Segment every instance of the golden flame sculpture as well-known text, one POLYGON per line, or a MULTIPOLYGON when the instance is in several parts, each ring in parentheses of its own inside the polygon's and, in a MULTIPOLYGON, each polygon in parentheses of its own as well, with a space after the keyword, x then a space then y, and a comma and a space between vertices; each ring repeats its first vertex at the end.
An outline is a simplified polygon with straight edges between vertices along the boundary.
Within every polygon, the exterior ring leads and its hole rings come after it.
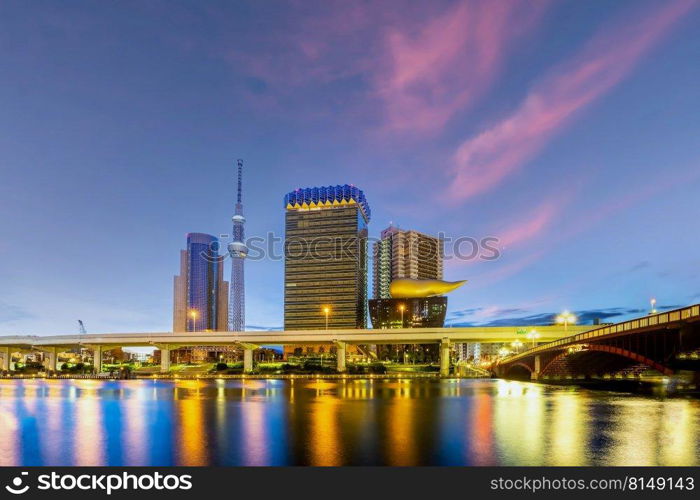
POLYGON ((395 279, 390 286, 390 293, 393 298, 417 298, 441 295, 448 293, 460 287, 465 284, 468 280, 456 281, 452 282, 448 281, 423 279, 395 279))

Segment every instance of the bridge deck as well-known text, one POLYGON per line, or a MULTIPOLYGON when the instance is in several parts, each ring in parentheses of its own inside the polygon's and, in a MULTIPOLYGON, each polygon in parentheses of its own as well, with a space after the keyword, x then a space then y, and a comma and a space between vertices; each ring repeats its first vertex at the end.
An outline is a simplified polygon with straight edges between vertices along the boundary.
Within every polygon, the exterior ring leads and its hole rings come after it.
MULTIPOLYGON (((238 332, 166 333, 119 333, 43 336, 36 335, 22 336, 0 336, 0 347, 28 348, 55 347, 86 345, 128 347, 151 346, 161 344, 185 346, 250 344, 262 346, 266 345, 325 344, 337 341, 352 344, 418 344, 439 343, 444 339, 455 342, 504 343, 519 339, 524 343, 529 342, 525 335, 534 327, 477 327, 369 330, 331 330, 238 332)), ((538 341, 552 341, 574 333, 589 331, 593 326, 579 325, 570 325, 567 330, 561 326, 551 326, 535 327, 539 335, 538 341)))
POLYGON ((670 311, 655 314, 593 329, 558 339, 532 348, 502 360, 501 364, 510 364, 539 353, 559 349, 593 340, 599 340, 603 338, 611 338, 618 336, 676 327, 683 323, 700 321, 700 303, 686 307, 670 311))

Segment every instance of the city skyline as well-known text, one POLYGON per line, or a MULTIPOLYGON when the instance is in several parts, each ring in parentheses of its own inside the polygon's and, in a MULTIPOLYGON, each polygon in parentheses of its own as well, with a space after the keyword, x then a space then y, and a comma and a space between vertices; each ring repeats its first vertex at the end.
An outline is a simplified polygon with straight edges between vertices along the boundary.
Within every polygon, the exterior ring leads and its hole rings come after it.
MULTIPOLYGON (((446 2, 378 9, 371 17, 365 5, 278 6, 286 15, 278 17, 256 3, 212 4, 210 12, 195 17, 185 4, 112 6, 82 4, 79 10, 5 2, 0 7, 1 62, 8 70, 3 87, 0 205, 4 212, 0 304, 0 334, 74 332, 80 317, 90 332, 170 330, 172 282, 183 234, 194 231, 217 235, 230 232, 231 160, 241 156, 255 166, 246 171, 247 235, 284 234, 279 197, 295 187, 351 182, 363 187, 373 207, 372 238, 391 222, 429 234, 499 238, 502 256, 495 261, 445 262, 445 280, 469 279, 469 285, 451 295, 447 324, 544 324, 564 308, 576 311, 581 320, 620 320, 647 312, 653 296, 661 310, 691 304, 700 298, 695 214, 700 209, 696 137, 698 98, 691 85, 700 78, 700 68, 690 63, 700 47, 699 14, 694 2, 680 2, 538 3, 526 13, 514 2, 495 10, 485 2, 446 2), (473 19, 492 28, 489 34, 466 35, 446 21, 473 19), (132 8, 142 16, 142 26, 129 23, 132 8), (376 55, 357 54, 370 45, 376 55), (115 35, 130 32, 128 44, 115 35), (248 25, 265 21, 259 32, 248 25)), ((266 260, 246 263, 248 328, 280 328, 283 314, 283 262, 266 260)))

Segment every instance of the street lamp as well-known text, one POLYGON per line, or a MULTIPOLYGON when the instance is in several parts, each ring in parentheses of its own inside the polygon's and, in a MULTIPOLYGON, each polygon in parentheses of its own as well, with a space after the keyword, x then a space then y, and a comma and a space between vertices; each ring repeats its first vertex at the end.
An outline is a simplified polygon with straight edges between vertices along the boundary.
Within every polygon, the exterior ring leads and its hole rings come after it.
POLYGON ((325 329, 328 330, 329 318, 330 311, 330 307, 326 306, 324 306, 323 309, 323 311, 325 315, 325 329))
POLYGON ((657 314, 656 303, 657 302, 655 298, 653 298, 650 300, 651 308, 651 314, 657 314))
POLYGON ((568 331, 568 323, 575 324, 577 317, 568 311, 564 311, 564 312, 557 316, 556 321, 559 324, 564 324, 565 331, 568 331))
POLYGON ((517 353, 519 350, 523 345, 523 343, 519 340, 517 340, 513 342, 512 341, 511 345, 515 350, 517 353))
POLYGON ((532 346, 534 349, 536 339, 540 337, 540 335, 537 331, 533 329, 527 334, 527 338, 532 340, 532 346))
MULTIPOLYGON (((401 315, 401 323, 400 327, 404 329, 404 320, 405 304, 400 304, 398 307, 399 310, 401 315)), ((404 349, 404 364, 406 364, 406 355, 405 346, 404 349)), ((399 348, 397 344, 396 346, 397 352, 397 358, 398 356, 398 352, 399 348)))
POLYGON ((404 316, 405 306, 404 304, 400 304, 399 306, 399 310, 401 314, 401 328, 405 327, 404 326, 404 316))
POLYGON ((198 315, 198 311, 194 309, 189 310, 189 314, 193 322, 193 331, 196 332, 197 330, 196 319, 197 321, 198 315))

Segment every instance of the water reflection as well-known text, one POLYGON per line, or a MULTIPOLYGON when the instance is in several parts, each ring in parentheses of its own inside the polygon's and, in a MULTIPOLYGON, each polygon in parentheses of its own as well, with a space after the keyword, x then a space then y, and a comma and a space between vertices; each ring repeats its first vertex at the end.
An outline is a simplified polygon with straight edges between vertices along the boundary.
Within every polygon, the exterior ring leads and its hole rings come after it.
POLYGON ((289 380, 97 381, 37 380, 0 380, 0 465, 307 465, 498 465, 700 465, 700 401, 676 399, 665 400, 515 382, 483 380, 313 380, 289 380))
POLYGON ((484 466, 496 464, 494 448, 493 423, 493 400, 488 394, 478 394, 473 397, 472 413, 469 419, 465 419, 464 424, 463 432, 469 436, 468 445, 464 450, 463 458, 467 464, 470 460, 476 465, 484 466))
POLYGON ((494 403, 494 429, 498 453, 506 465, 539 465, 543 457, 546 427, 552 423, 545 420, 548 409, 542 396, 542 387, 538 385, 498 380, 494 403))
POLYGON ((330 393, 328 384, 317 382, 315 388, 316 396, 310 404, 308 419, 309 450, 310 464, 322 464, 332 466, 342 465, 342 447, 340 441, 341 432, 339 418, 340 400, 330 393), (320 388, 319 383, 325 387, 320 388))
POLYGON ((116 410, 111 397, 102 397, 101 390, 110 389, 106 385, 98 381, 82 380, 75 383, 78 388, 78 395, 73 404, 72 417, 75 421, 75 425, 70 425, 72 433, 72 440, 74 444, 74 463, 89 466, 95 466, 107 463, 105 454, 106 439, 110 431, 115 430, 114 420, 119 420, 119 415, 109 415, 110 422, 103 422, 103 411, 105 407, 112 411, 116 410))
POLYGON ((384 423, 386 427, 384 434, 387 438, 387 464, 394 466, 404 466, 417 465, 418 461, 416 443, 421 432, 428 432, 428 429, 417 429, 415 420, 417 416, 415 410, 417 399, 414 399, 410 393, 410 386, 399 385, 395 395, 390 401, 387 412, 387 417, 384 423))
MULTIPOLYGON (((263 389, 260 387, 244 387, 244 391, 242 395, 242 403, 240 407, 241 429, 241 435, 245 437, 245 445, 243 448, 244 455, 243 465, 252 466, 266 465, 270 462, 268 451, 267 423, 265 417, 265 397, 269 398, 273 395, 266 386, 264 392, 265 396, 262 397, 258 395, 258 389, 263 389)), ((259 385, 260 381, 245 382, 249 386, 253 384, 259 385)))
POLYGON ((127 397, 121 401, 122 412, 124 416, 124 424, 121 430, 117 434, 123 443, 123 449, 124 463, 131 465, 138 466, 147 464, 147 458, 146 448, 149 437, 147 433, 147 423, 144 415, 147 410, 146 406, 147 390, 146 381, 134 381, 132 385, 132 397, 127 397))
POLYGON ((551 414, 551 437, 549 445, 551 450, 551 463, 564 466, 581 465, 588 465, 588 459, 585 446, 585 440, 581 438, 589 435, 587 412, 584 399, 569 391, 558 393, 553 399, 551 414))

